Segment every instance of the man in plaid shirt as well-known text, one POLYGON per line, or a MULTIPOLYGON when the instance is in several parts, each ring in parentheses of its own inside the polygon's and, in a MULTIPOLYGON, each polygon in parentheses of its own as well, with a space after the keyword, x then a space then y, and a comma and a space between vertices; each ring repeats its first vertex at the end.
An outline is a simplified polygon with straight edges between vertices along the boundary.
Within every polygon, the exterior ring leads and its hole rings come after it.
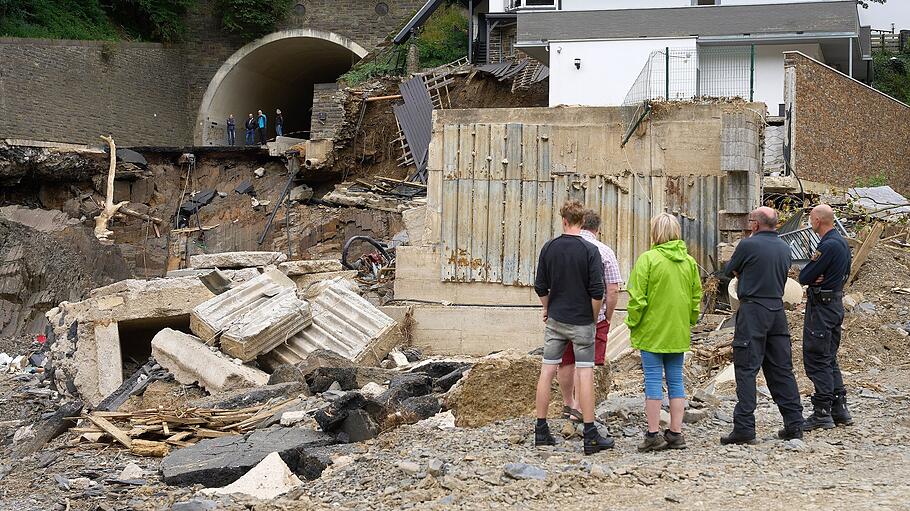
MULTIPOLYGON (((610 323, 617 301, 619 288, 622 281, 616 257, 612 249, 599 241, 597 237, 601 224, 601 218, 594 210, 585 210, 584 216, 581 237, 598 248, 602 260, 605 289, 603 304, 600 311, 596 327, 595 346, 595 366, 601 366, 605 365, 605 353, 610 323)), ((564 407, 564 418, 580 421, 582 417, 574 393, 576 382, 574 366, 575 362, 574 353, 569 344, 563 355, 557 377, 565 403, 573 403, 564 407)))

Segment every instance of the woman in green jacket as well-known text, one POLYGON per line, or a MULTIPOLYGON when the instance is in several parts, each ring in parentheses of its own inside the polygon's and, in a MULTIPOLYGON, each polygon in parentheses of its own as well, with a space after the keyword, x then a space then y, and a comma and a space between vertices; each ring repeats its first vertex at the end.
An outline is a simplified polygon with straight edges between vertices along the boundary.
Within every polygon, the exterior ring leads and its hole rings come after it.
POLYGON ((685 404, 685 394, 682 371, 684 354, 690 347, 690 329, 698 320, 702 292, 699 270, 693 258, 688 255, 685 243, 681 239, 681 228, 675 216, 663 212, 650 221, 651 249, 641 255, 636 262, 630 276, 628 288, 629 300, 625 322, 630 329, 632 346, 640 351, 644 375, 648 431, 638 450, 643 452, 668 448, 683 449, 686 445, 681 430, 685 404), (670 402, 670 427, 660 436, 660 415, 664 374, 670 402))

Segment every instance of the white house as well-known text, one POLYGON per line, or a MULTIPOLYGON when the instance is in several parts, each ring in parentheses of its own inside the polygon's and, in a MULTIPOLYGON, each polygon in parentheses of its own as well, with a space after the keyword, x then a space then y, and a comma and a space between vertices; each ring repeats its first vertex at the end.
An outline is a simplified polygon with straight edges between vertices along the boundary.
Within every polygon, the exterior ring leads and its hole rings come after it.
POLYGON ((776 114, 782 110, 784 82, 783 51, 798 50, 861 80, 869 76, 871 56, 868 28, 861 28, 856 1, 715 0, 510 0, 517 19, 516 48, 550 66, 550 104, 619 105, 643 95, 676 99, 698 96, 737 96, 766 103, 771 114, 776 114))

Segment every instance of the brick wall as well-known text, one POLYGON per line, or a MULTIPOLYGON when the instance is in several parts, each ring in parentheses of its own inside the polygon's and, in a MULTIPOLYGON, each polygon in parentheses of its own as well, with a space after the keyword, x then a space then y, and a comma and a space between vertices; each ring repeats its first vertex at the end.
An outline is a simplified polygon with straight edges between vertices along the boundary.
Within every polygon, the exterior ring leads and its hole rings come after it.
POLYGON ((804 55, 795 52, 785 54, 785 95, 788 111, 792 108, 791 124, 792 130, 792 164, 801 179, 844 186, 853 186, 883 175, 890 186, 903 193, 910 193, 910 107, 872 89, 804 55))
POLYGON ((339 90, 336 83, 316 84, 314 88, 310 135, 310 139, 333 139, 344 122, 345 114, 343 103, 345 93, 339 90))
POLYGON ((97 42, 0 38, 0 138, 17 138, 69 142, 100 144, 99 134, 112 133, 118 145, 180 145, 187 142, 190 136, 186 119, 186 85, 184 60, 180 48, 148 43, 107 43, 97 42))
MULTIPOLYGON (((98 133, 112 132, 119 144, 173 146, 192 145, 201 101, 210 82, 225 60, 249 41, 223 32, 213 0, 200 0, 187 19, 188 33, 181 44, 117 43, 0 38, 0 138, 22 138, 96 144, 98 133)), ((334 32, 350 38, 369 51, 405 23, 425 1, 421 0, 298 0, 285 23, 275 29, 310 28, 334 32), (376 7, 381 3, 387 6, 387 12, 376 7)))

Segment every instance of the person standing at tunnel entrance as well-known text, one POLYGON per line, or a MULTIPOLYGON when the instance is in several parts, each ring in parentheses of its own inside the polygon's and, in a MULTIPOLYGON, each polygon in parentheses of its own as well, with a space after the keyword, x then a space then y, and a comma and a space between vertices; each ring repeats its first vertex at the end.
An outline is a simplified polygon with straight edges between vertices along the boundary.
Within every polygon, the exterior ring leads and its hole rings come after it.
POLYGON ((235 145, 236 129, 236 122, 233 114, 230 114, 226 122, 227 126, 227 141, 228 145, 233 146, 235 145))
POLYGON ((276 130, 276 136, 283 136, 283 117, 282 113, 280 109, 276 109, 276 116, 275 120, 276 130))
POLYGON ((258 114, 257 121, 259 136, 259 141, 260 145, 266 145, 266 135, 267 119, 266 115, 261 111, 263 110, 258 110, 258 114))
POLYGON ((256 124, 256 119, 254 119, 253 114, 249 112, 248 117, 245 123, 245 130, 246 128, 245 137, 245 145, 253 145, 254 141, 254 132, 256 124))

